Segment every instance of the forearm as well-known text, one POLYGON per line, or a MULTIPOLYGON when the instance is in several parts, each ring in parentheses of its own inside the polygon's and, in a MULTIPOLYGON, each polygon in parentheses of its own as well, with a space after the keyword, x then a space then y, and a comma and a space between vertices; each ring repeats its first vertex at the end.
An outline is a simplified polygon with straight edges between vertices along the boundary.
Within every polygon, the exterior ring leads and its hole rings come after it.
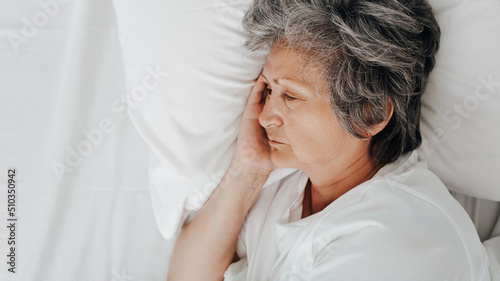
POLYGON ((211 196, 192 221, 186 225, 178 237, 169 269, 168 281, 201 280, 222 280, 223 274, 231 262, 236 248, 237 238, 246 215, 256 199, 270 172, 253 166, 243 164, 237 161, 233 161, 221 182, 211 196))

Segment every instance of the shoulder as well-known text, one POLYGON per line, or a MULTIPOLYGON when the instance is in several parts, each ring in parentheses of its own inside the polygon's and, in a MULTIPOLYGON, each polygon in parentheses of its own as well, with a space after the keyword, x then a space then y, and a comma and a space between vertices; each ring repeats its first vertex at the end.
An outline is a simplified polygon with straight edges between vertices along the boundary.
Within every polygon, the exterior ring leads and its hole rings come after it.
POLYGON ((397 275, 397 272, 425 272, 426 277, 419 280, 437 280, 434 276, 442 276, 442 280, 454 280, 450 273, 456 273, 456 276, 471 276, 471 280, 482 280, 476 277, 481 276, 487 268, 487 259, 474 227, 467 214, 449 193, 439 179, 423 167, 411 168, 410 173, 403 177, 381 177, 376 179, 344 198, 343 202, 334 202, 317 222, 312 241, 313 257, 317 265, 332 259, 361 263, 377 273, 386 272, 397 275), (374 264, 379 269, 373 268, 374 264))

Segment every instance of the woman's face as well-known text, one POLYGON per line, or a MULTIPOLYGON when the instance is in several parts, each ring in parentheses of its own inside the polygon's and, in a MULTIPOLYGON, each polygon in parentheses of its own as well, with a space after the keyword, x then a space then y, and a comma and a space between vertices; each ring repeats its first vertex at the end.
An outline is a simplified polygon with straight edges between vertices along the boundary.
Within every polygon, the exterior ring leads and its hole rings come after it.
POLYGON ((266 131, 271 148, 271 158, 274 164, 279 167, 288 167, 306 170, 328 166, 337 166, 343 168, 357 159, 367 155, 369 147, 369 141, 356 138, 347 132, 339 125, 331 107, 326 91, 316 95, 316 87, 319 71, 311 70, 305 76, 300 67, 299 55, 283 47, 273 46, 268 57, 262 74, 269 90, 264 91, 265 104, 259 118, 259 122, 266 131))

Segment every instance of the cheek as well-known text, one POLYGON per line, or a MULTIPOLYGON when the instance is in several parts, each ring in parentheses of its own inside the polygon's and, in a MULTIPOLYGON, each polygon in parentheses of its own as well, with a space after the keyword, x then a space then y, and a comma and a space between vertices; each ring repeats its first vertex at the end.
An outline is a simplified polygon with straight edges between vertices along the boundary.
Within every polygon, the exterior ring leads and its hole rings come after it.
POLYGON ((291 119, 290 119, 286 128, 288 138, 298 162, 307 163, 311 163, 333 159, 344 146, 346 142, 345 137, 345 133, 336 122, 334 118, 327 115, 310 115, 291 119))

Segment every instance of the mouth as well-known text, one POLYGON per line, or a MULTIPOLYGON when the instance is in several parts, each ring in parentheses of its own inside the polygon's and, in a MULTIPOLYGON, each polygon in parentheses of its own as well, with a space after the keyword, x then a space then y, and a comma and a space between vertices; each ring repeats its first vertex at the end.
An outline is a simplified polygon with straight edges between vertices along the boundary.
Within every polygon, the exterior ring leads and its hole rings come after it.
POLYGON ((271 135, 265 130, 266 137, 268 138, 269 142, 269 144, 274 145, 281 145, 279 144, 283 145, 285 143, 275 140, 272 135, 271 133, 271 135))
POLYGON ((276 145, 279 144, 285 144, 281 142, 275 140, 269 139, 269 143, 272 144, 276 145))

